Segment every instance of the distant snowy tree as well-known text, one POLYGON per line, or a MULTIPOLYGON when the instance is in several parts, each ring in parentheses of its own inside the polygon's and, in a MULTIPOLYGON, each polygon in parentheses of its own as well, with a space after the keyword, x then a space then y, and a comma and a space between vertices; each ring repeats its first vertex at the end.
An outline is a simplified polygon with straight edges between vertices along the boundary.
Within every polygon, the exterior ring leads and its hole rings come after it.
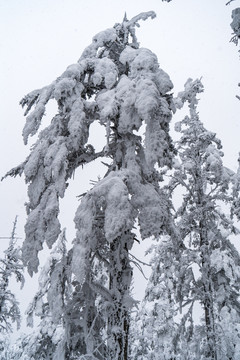
POLYGON ((239 216, 238 196, 239 186, 239 176, 223 166, 221 144, 214 133, 207 131, 199 119, 197 111, 197 94, 203 91, 202 82, 189 80, 185 85, 185 89, 175 100, 176 106, 181 107, 186 100, 189 104, 190 116, 185 117, 183 121, 176 124, 175 129, 181 133, 181 137, 176 145, 178 156, 174 163, 174 169, 171 175, 171 179, 167 187, 171 197, 180 187, 182 194, 182 203, 175 212, 175 233, 178 239, 177 244, 173 235, 164 238, 156 247, 153 263, 153 269, 146 292, 142 310, 139 316, 140 328, 140 338, 138 350, 141 354, 137 354, 136 359, 190 359, 194 360, 205 359, 217 360, 238 359, 239 355, 240 329, 240 303, 239 299, 240 291, 240 256, 229 239, 229 234, 239 234, 231 218, 234 212, 239 216), (198 325, 194 319, 194 308, 197 304, 201 305, 203 317, 198 325), (147 357, 152 353, 153 357, 147 357))
POLYGON ((0 259, 0 330, 1 334, 8 333, 12 331, 12 323, 16 323, 18 328, 20 325, 20 310, 15 296, 9 288, 9 284, 11 277, 15 277, 17 281, 21 283, 22 287, 24 283, 23 270, 23 266, 21 258, 21 252, 20 247, 16 247, 16 237, 15 237, 17 221, 17 216, 14 222, 13 228, 8 248, 4 252, 4 257, 0 259))
POLYGON ((177 328, 173 318, 176 314, 176 306, 173 294, 174 290, 173 288, 176 277, 174 273, 175 269, 173 262, 173 255, 174 249, 171 249, 168 241, 160 243, 164 246, 152 246, 149 251, 154 254, 151 261, 152 269, 152 273, 145 293, 145 297, 135 320, 132 324, 132 336, 131 359, 136 360, 157 360, 174 359, 175 353, 175 349, 174 338, 176 334, 177 328), (159 256, 165 260, 164 264, 159 263, 159 256))
POLYGON ((9 335, 13 330, 12 324, 16 323, 18 329, 20 327, 21 319, 19 304, 14 293, 10 289, 10 281, 12 277, 15 277, 17 281, 21 283, 22 287, 24 283, 23 270, 23 266, 21 256, 21 248, 16 246, 16 233, 17 217, 16 217, 13 225, 13 229, 10 237, 9 238, 10 240, 8 248, 4 252, 3 258, 0 258, 0 359, 5 360, 11 359, 9 357, 10 346, 9 335))
MULTIPOLYGON (((163 179, 157 168, 171 165, 174 150, 169 134, 169 123, 175 108, 170 91, 173 86, 169 77, 159 66, 157 57, 150 50, 139 47, 135 33, 135 28, 140 20, 156 17, 154 12, 147 12, 139 15, 128 21, 125 16, 123 22, 96 35, 91 45, 85 49, 77 64, 69 66, 66 71, 51 84, 43 88, 32 92, 23 98, 21 104, 26 107, 27 120, 23 132, 25 145, 29 137, 37 133, 49 99, 57 100, 58 112, 52 120, 49 126, 42 130, 27 159, 19 166, 11 170, 7 175, 14 176, 24 173, 28 187, 29 202, 27 206, 28 218, 25 228, 26 238, 23 247, 23 258, 30 274, 37 271, 39 263, 38 253, 42 248, 45 240, 50 249, 60 234, 59 211, 59 198, 63 197, 68 184, 67 182, 77 168, 101 157, 108 158, 110 163, 105 177, 83 196, 75 217, 77 232, 73 247, 68 254, 68 268, 71 273, 71 293, 72 299, 68 299, 64 313, 63 324, 67 339, 75 337, 75 349, 82 359, 95 359, 126 360, 128 356, 129 315, 134 302, 130 294, 132 270, 129 252, 135 240, 134 225, 138 223, 142 239, 156 237, 165 232, 169 216, 168 201, 158 184, 163 179), (106 129, 106 143, 102 151, 95 152, 95 144, 88 144, 89 130, 96 120, 106 129)), ((48 304, 58 301, 51 310, 59 312, 53 316, 53 320, 62 314, 61 296, 65 290, 58 286, 48 289, 48 296, 53 299, 48 304)), ((56 278, 63 276, 54 270, 56 278)))
POLYGON ((42 360, 46 359, 65 360, 66 348, 65 334, 63 327, 63 321, 65 305, 69 291, 68 273, 66 243, 64 230, 42 269, 39 278, 39 290, 28 307, 26 312, 27 318, 27 325, 33 328, 34 322, 34 316, 39 317, 40 321, 30 334, 22 334, 13 345, 9 354, 9 359, 13 360, 18 359, 29 359, 42 360))

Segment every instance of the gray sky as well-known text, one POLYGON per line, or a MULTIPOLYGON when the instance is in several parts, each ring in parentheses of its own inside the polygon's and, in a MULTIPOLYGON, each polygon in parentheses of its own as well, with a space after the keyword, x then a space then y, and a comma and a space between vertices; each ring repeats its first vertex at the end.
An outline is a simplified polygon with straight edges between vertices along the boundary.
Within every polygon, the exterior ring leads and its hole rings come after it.
MULTIPOLYGON (((240 90, 237 85, 240 80, 240 61, 236 46, 229 42, 232 32, 230 26, 232 9, 240 6, 240 0, 235 1, 229 6, 225 6, 226 0, 173 0, 170 4, 157 0, 18 0, 0 0, 0 92, 1 96, 0 109, 0 151, 1 155, 0 176, 4 175, 8 170, 22 162, 30 149, 23 145, 21 134, 24 123, 23 111, 18 104, 22 97, 31 91, 50 83, 65 70, 67 66, 77 61, 85 47, 90 44, 92 37, 97 33, 122 21, 125 10, 129 19, 141 12, 152 10, 157 13, 157 18, 142 23, 136 34, 142 46, 150 49, 157 55, 161 67, 169 74, 174 85, 175 94, 182 90, 187 79, 201 77, 206 91, 202 94, 199 108, 201 120, 208 130, 216 132, 223 143, 225 156, 225 165, 236 170, 238 153, 240 151, 239 134, 240 125, 239 118, 240 103, 235 96, 240 90)), ((1 227, 0 236, 8 236, 11 232, 14 216, 19 215, 17 235, 24 237, 25 208, 23 203, 27 200, 24 179, 9 179, 0 184, 0 211, 1 227)), ((80 173, 81 179, 75 179, 72 192, 65 200, 61 216, 64 224, 69 230, 69 241, 72 241, 73 231, 72 218, 78 204, 75 195, 80 194, 88 188, 89 178, 95 180, 102 170, 93 164, 86 169, 90 175, 80 173)), ((53 105, 44 120, 45 125, 50 121, 55 109, 53 105)), ((7 240, 0 240, 0 252, 7 244, 7 240)), ((181 118, 179 113, 173 119, 173 123, 181 118)), ((33 296, 29 294, 29 300, 33 296)))

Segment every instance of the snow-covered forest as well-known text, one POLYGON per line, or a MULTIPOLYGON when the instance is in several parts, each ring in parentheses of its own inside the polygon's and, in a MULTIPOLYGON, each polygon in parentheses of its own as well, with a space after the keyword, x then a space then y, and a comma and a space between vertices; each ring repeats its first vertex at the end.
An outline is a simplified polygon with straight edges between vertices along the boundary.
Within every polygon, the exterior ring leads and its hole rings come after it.
MULTIPOLYGON (((92 35, 92 40, 80 48, 78 61, 69 64, 47 82, 29 91, 20 102, 25 118, 22 135, 26 147, 18 164, 9 167, 2 175, 2 184, 25 184, 28 199, 20 198, 27 214, 23 222, 16 215, 12 228, 0 236, 4 240, 0 260, 0 359, 13 360, 42 359, 121 360, 240 360, 240 154, 229 161, 219 134, 202 114, 218 114, 218 122, 226 122, 226 127, 233 127, 232 109, 227 109, 228 118, 223 118, 216 108, 225 109, 225 104, 217 104, 209 94, 210 102, 215 109, 201 111, 201 100, 208 94, 201 72, 194 78, 190 74, 176 87, 166 64, 162 67, 161 54, 141 44, 139 35, 149 23, 159 21, 155 10, 122 15, 118 21, 92 35), (24 234, 19 236, 18 229, 24 221, 24 234)), ((230 27, 227 36, 228 45, 239 64, 240 12, 237 0, 233 0, 221 5, 230 15, 224 27, 230 27)), ((222 82, 221 95, 215 90, 216 96, 240 110, 239 67, 221 70, 234 72, 231 94, 222 82)), ((158 4, 166 17, 181 0, 164 0, 158 4)), ((169 27, 176 33, 176 43, 182 44, 173 20, 169 19, 169 27)), ((191 63, 192 46, 183 50, 187 62, 191 63)), ((160 34, 151 33, 150 37, 156 43, 160 34)), ((91 32, 91 24, 87 24, 85 31, 91 32)), ((171 59, 173 66, 179 59, 171 59)), ((217 66, 219 52, 214 61, 217 66)), ((48 55, 40 52, 39 57, 48 55)), ((14 147, 16 153, 22 150, 14 147)))

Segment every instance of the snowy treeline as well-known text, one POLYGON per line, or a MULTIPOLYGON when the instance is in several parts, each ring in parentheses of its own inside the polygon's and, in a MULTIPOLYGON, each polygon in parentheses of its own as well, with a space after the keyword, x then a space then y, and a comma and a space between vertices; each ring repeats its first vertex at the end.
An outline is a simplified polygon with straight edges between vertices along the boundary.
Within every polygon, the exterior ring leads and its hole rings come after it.
POLYGON ((33 316, 41 318, 38 327, 29 335, 23 336, 8 350, 7 359, 82 359, 86 360, 169 359, 238 359, 240 352, 240 305, 239 300, 240 256, 228 237, 232 234, 240 234, 235 223, 239 218, 240 201, 239 196, 240 176, 224 166, 220 140, 203 126, 197 113, 198 95, 204 90, 200 80, 188 80, 183 91, 174 97, 170 77, 159 65, 157 56, 149 50, 139 46, 135 32, 140 20, 156 17, 151 11, 122 22, 96 35, 76 64, 71 65, 52 83, 25 96, 21 102, 27 116, 23 134, 25 145, 29 137, 38 133, 38 138, 26 160, 5 176, 24 175, 28 188, 27 221, 25 227, 26 236, 22 249, 22 259, 30 275, 39 270, 38 254, 45 242, 51 250, 50 256, 40 273, 38 291, 28 308, 27 320, 30 327, 33 323, 33 316), (68 182, 78 167, 83 166, 101 157, 107 166, 106 174, 82 197, 75 216, 76 235, 71 248, 67 251, 65 231, 61 229, 59 219, 59 200, 64 197, 68 182), (143 302, 140 306, 131 295, 133 265, 142 266, 131 252, 134 244, 148 238, 156 239, 158 244, 152 248, 152 272, 143 302), (190 114, 175 126, 181 137, 175 144, 169 135, 169 124, 174 113, 188 104, 190 114), (88 143, 90 128, 96 121, 104 128, 106 141, 102 151, 95 152, 96 144, 88 143), (58 111, 46 128, 39 130, 49 100, 56 100, 58 111), (199 321, 194 321, 195 304, 201 306, 203 318, 199 321), (173 200, 175 194, 180 188, 182 203, 176 207, 173 200))

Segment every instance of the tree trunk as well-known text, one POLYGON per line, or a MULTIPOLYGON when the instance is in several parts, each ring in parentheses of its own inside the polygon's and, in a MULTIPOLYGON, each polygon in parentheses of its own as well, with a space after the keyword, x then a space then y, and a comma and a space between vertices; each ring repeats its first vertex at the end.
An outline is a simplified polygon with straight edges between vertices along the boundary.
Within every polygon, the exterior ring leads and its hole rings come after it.
POLYGON ((206 330, 207 346, 206 358, 210 360, 217 360, 216 342, 215 323, 214 317, 213 296, 213 290, 211 282, 210 264, 209 245, 207 227, 206 221, 200 221, 200 243, 202 263, 202 270, 203 292, 204 290, 203 299, 203 303, 205 323, 206 330))
POLYGON ((110 315, 108 321, 109 349, 110 349, 109 360, 128 360, 128 347, 129 327, 130 317, 129 313, 130 309, 128 300, 130 295, 130 287, 132 279, 132 270, 129 259, 129 248, 131 248, 133 240, 133 236, 130 232, 126 232, 123 236, 114 240, 110 245, 110 263, 111 269, 109 281, 109 288, 113 298, 113 307, 110 315))
MULTIPOLYGON (((207 202, 204 191, 204 177, 202 173, 201 167, 199 167, 196 172, 196 180, 197 202, 198 208, 201 212, 199 223, 200 249, 200 254, 202 261, 202 272, 203 294, 202 300, 204 312, 205 323, 207 344, 206 359, 211 360, 217 360, 216 344, 215 323, 214 317, 213 298, 213 290, 211 282, 210 260, 209 247, 208 229, 211 229, 209 216, 211 216, 206 208, 207 202)), ((197 157, 198 158, 197 163, 201 164, 200 156, 198 152, 197 157)))
POLYGON ((206 328, 207 346, 208 346, 206 355, 208 359, 213 360, 217 360, 216 343, 215 328, 214 315, 213 302, 211 298, 211 284, 209 283, 209 287, 210 288, 206 289, 206 285, 204 285, 204 290, 206 297, 203 302, 206 328))

